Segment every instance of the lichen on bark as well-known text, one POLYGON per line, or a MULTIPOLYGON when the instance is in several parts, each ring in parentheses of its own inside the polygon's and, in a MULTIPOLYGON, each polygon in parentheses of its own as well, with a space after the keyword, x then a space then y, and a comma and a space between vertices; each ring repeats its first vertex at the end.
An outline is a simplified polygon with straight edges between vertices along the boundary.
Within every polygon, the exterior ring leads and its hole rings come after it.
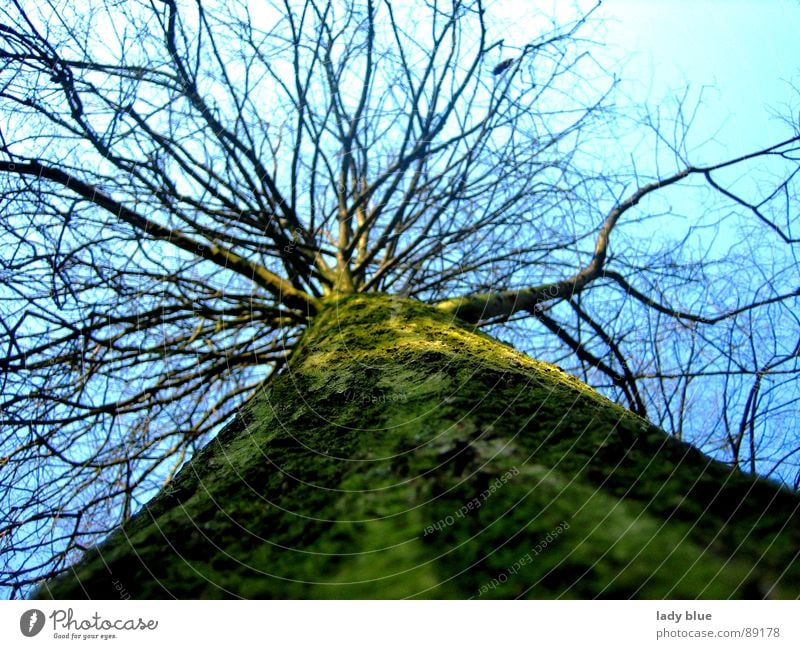
POLYGON ((776 485, 740 474, 673 439, 554 366, 533 359, 432 307, 415 301, 375 294, 328 297, 303 337, 285 370, 264 384, 230 424, 178 474, 137 516, 91 552, 71 572, 41 588, 38 596, 113 598, 120 583, 132 597, 364 598, 575 597, 711 598, 800 596, 798 497, 776 485))

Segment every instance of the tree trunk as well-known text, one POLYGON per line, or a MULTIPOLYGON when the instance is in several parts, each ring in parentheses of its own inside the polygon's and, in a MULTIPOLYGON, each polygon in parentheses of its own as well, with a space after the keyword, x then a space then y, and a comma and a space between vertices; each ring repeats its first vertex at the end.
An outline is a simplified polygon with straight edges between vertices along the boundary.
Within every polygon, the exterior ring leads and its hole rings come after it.
POLYGON ((562 597, 659 598, 798 597, 800 592, 798 496, 771 483, 740 474, 672 438, 555 367, 530 358, 425 304, 381 295, 356 295, 328 300, 307 331, 285 371, 269 380, 227 428, 189 463, 136 517, 85 557, 73 572, 42 587, 37 596, 111 598, 119 597, 376 598, 562 597))

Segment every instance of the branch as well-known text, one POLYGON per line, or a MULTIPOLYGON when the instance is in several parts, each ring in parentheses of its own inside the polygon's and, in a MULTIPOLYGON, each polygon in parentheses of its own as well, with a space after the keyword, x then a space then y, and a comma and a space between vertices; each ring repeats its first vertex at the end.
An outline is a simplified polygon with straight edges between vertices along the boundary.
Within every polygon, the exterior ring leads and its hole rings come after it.
POLYGON ((103 193, 97 188, 78 179, 62 170, 47 166, 38 162, 24 163, 0 161, 0 171, 43 178, 59 184, 114 215, 124 222, 155 240, 165 241, 194 255, 245 276, 274 295, 278 301, 293 309, 297 309, 308 315, 315 313, 319 307, 317 301, 305 293, 297 289, 284 279, 260 265, 253 263, 216 243, 209 245, 199 242, 180 232, 163 226, 142 216, 103 193))
POLYGON ((678 319, 711 325, 762 306, 782 301, 791 297, 800 296, 800 288, 790 293, 779 295, 756 302, 713 317, 707 317, 671 308, 663 305, 636 289, 618 272, 606 270, 603 274, 605 278, 612 279, 632 297, 657 311, 678 319))
MULTIPOLYGON (((610 211, 599 231, 592 259, 588 265, 567 279, 530 288, 477 294, 446 300, 436 304, 439 308, 471 323, 489 319, 506 319, 521 310, 534 315, 542 304, 557 299, 568 299, 579 293, 594 280, 607 274, 604 269, 611 233, 622 215, 641 201, 645 196, 676 183, 693 174, 702 174, 713 187, 736 202, 751 209, 756 209, 721 187, 711 179, 711 172, 766 155, 787 155, 779 150, 800 141, 800 136, 795 136, 770 147, 714 165, 702 167, 689 166, 667 178, 644 185, 610 211)), ((791 241, 772 224, 756 213, 786 241, 791 241)))

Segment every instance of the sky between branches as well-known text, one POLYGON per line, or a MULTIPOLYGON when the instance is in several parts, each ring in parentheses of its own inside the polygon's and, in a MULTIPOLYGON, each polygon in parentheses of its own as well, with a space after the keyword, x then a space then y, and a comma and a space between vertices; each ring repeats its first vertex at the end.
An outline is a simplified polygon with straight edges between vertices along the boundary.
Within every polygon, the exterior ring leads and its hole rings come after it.
POLYGON ((623 57, 630 56, 621 74, 623 92, 631 96, 632 101, 657 105, 667 95, 681 92, 687 84, 696 92, 703 88, 703 105, 696 124, 697 143, 716 132, 716 141, 705 146, 701 155, 722 159, 756 149, 785 135, 786 126, 775 117, 776 113, 793 115, 799 121, 800 97, 792 85, 800 89, 800 2, 785 0, 606 0, 600 10, 600 17, 607 19, 604 25, 607 45, 623 57))

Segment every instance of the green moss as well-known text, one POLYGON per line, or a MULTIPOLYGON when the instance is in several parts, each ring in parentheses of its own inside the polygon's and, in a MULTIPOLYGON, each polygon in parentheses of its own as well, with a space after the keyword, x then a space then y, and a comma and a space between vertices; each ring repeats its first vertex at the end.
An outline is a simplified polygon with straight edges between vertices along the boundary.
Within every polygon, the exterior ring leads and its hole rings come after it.
POLYGON ((57 597, 116 597, 111 581, 118 580, 133 597, 530 597, 736 597, 799 596, 797 497, 772 485, 733 472, 664 434, 555 367, 529 358, 430 306, 382 295, 327 298, 283 373, 264 386, 230 426, 190 462, 138 516, 82 562, 75 571, 39 592, 57 597))

